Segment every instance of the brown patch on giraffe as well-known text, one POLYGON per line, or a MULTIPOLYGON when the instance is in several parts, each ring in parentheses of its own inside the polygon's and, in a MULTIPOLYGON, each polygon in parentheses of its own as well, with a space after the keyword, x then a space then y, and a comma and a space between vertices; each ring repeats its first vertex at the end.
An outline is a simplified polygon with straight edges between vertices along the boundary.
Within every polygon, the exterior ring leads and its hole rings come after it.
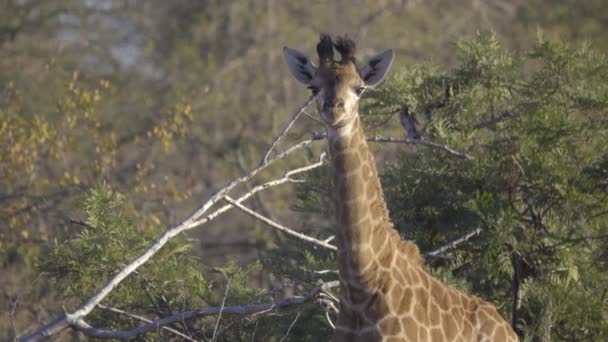
POLYGON ((406 240, 399 240, 398 245, 399 255, 402 257, 403 263, 409 264, 417 267, 423 264, 418 247, 413 242, 406 240))
MULTIPOLYGON (((350 137, 348 147, 350 149, 354 149, 356 150, 360 143, 361 139, 360 133, 353 128, 353 133, 350 137)), ((357 125, 359 124, 359 120, 353 124, 357 125)))
POLYGON ((420 325, 415 321, 411 319, 408 319, 404 328, 405 336, 406 334, 407 341, 416 341, 416 340, 418 333, 418 328, 420 325))
POLYGON ((431 304, 430 313, 429 312, 430 322, 431 326, 439 326, 441 323, 441 313, 440 309, 435 303, 431 304))
POLYGON ((449 306, 447 305, 446 294, 444 288, 434 279, 432 279, 430 283, 430 293, 431 295, 439 306, 441 310, 448 310, 449 306))
POLYGON ((465 320, 462 329, 462 333, 461 333, 464 338, 471 338, 473 335, 473 326, 470 322, 466 321, 465 320))
POLYGON ((458 306, 452 306, 450 310, 450 312, 453 316, 460 317, 464 317, 465 313, 464 309, 462 307, 458 306))
POLYGON ((375 199, 377 199, 379 194, 379 187, 377 183, 372 181, 371 181, 366 184, 365 191, 365 196, 368 201, 373 202, 371 203, 376 202, 375 199))
MULTIPOLYGON (((390 244, 388 238, 385 241, 374 244, 372 248, 377 255, 377 259, 379 264, 383 269, 390 270, 390 266, 392 265, 394 256, 394 251, 390 249, 390 244)), ((383 279, 388 279, 392 278, 389 273, 389 277, 383 279)))
POLYGON ((507 331, 504 325, 502 325, 496 332, 494 336, 494 337, 496 341, 506 341, 507 339, 507 331))
POLYGON ((446 312, 442 312, 441 317, 442 323, 442 327, 445 335, 448 340, 452 340, 453 339, 458 335, 459 330, 457 324, 454 319, 450 314, 446 312))
POLYGON ((369 164, 364 163, 362 166, 361 171, 361 175, 366 179, 372 176, 372 169, 367 165, 369 164))
POLYGON ((444 336, 442 332, 439 328, 432 328, 430 332, 431 337, 431 341, 444 341, 444 336))
POLYGON ((375 201, 376 202, 373 202, 370 209, 371 209, 371 213, 374 217, 385 216, 383 215, 388 215, 388 212, 383 202, 379 202, 375 201))
POLYGON ((386 342, 403 342, 403 339, 399 337, 388 337, 388 339, 386 339, 386 342))
POLYGON ((408 267, 408 273, 411 279, 411 285, 420 286, 421 284, 421 280, 419 277, 418 273, 416 272, 416 268, 414 268, 410 267, 409 269, 408 267))
MULTIPOLYGON (((393 281, 400 286, 405 285, 406 283, 406 279, 401 269, 394 266, 392 266, 393 270, 392 272, 393 277, 393 281)), ((396 257, 395 255, 394 260, 398 259, 397 255, 396 257)))
POLYGON ((379 326, 380 330, 383 334, 392 335, 396 335, 400 333, 401 331, 401 326, 398 318, 393 316, 383 318, 379 323, 379 326))
POLYGON ((401 296, 399 297, 393 297, 396 298, 400 298, 398 299, 397 312, 400 313, 404 313, 411 312, 413 304, 414 304, 414 293, 412 289, 410 288, 406 288, 401 291, 401 296))
MULTIPOLYGON (((428 341, 429 339, 429 333, 427 328, 423 326, 419 326, 418 331, 418 340, 416 341, 428 341)), ((413 339, 412 341, 414 341, 413 339)))
POLYGON ((414 289, 415 298, 414 313, 414 317, 418 323, 424 323, 428 322, 429 295, 426 289, 418 287, 414 289))
POLYGON ((391 312, 394 313, 400 313, 404 311, 401 310, 401 301, 403 294, 404 290, 402 288, 400 284, 393 283, 388 294, 388 297, 391 298, 391 312))
POLYGON ((430 287, 430 277, 422 268, 418 267, 416 270, 423 285, 426 289, 429 289, 430 287))
POLYGON ((383 251, 383 249, 388 239, 386 232, 378 228, 382 223, 377 221, 372 223, 373 227, 372 230, 376 232, 371 240, 372 249, 378 253, 383 251))

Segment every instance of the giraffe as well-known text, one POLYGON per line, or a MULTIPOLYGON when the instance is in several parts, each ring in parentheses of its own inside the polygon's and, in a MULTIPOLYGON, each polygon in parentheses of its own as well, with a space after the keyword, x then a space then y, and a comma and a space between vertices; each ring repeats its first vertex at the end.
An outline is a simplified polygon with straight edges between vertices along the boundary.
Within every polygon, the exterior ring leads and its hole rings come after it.
POLYGON ((447 286, 426 272, 418 248, 414 242, 401 239, 390 220, 373 155, 369 150, 358 112, 359 99, 366 88, 380 83, 392 64, 394 53, 390 49, 371 58, 364 65, 358 65, 355 59, 355 42, 345 37, 338 37, 334 42, 330 36, 322 34, 317 47, 319 66, 314 65, 304 53, 287 47, 283 50, 286 63, 293 76, 310 89, 315 97, 318 111, 326 127, 336 196, 336 221, 337 258, 340 282, 340 309, 332 339, 333 342, 372 341, 434 341, 517 341, 518 337, 492 304, 472 295, 447 286), (334 47, 342 57, 339 61, 334 59, 334 47))

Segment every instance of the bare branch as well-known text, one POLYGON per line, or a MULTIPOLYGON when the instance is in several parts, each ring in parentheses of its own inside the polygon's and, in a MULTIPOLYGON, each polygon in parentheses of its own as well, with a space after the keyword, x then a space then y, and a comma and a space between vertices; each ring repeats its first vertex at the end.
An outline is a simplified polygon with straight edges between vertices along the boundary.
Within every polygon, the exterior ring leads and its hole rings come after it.
MULTIPOLYGON (((457 151, 447 146, 422 139, 415 139, 399 138, 376 136, 366 137, 366 139, 371 142, 392 143, 400 143, 407 144, 422 145, 431 147, 439 149, 444 151, 451 155, 461 158, 469 160, 473 160, 473 157, 463 152, 457 151)), ((311 139, 317 140, 321 140, 327 137, 325 133, 314 133, 311 139)))
POLYGON ((311 273, 315 275, 333 274, 335 274, 337 275, 339 271, 337 270, 328 269, 326 270, 312 271, 311 273))
MULTIPOLYGON (((266 189, 286 183, 293 182, 300 182, 292 178, 292 176, 301 173, 306 172, 313 169, 321 166, 324 153, 320 157, 320 161, 306 166, 288 171, 282 178, 273 180, 263 184, 254 187, 240 197, 236 201, 237 203, 241 203, 255 194, 260 191, 266 190, 266 189)), ((197 226, 202 225, 212 220, 216 217, 233 207, 233 204, 227 204, 205 217, 199 220, 192 222, 192 226, 197 226)))
POLYGON ((268 162, 268 159, 274 150, 280 139, 282 139, 301 115, 301 114, 305 113, 306 108, 310 105, 314 98, 315 97, 311 95, 307 100, 296 112, 292 118, 285 127, 283 131, 277 136, 275 138, 266 152, 262 160, 263 164, 264 163, 268 162))
POLYGON ((337 252, 337 247, 326 242, 306 235, 295 231, 276 222, 258 213, 235 201, 227 195, 224 200, 251 216, 266 223, 267 224, 289 235, 297 238, 317 245, 337 252))
POLYGON ((279 300, 258 304, 235 306, 215 307, 209 307, 181 312, 161 319, 156 320, 134 329, 128 330, 107 330, 94 328, 81 318, 72 324, 74 328, 82 332, 88 336, 100 338, 129 339, 158 329, 169 324, 196 317, 220 314, 220 310, 224 314, 249 316, 310 302, 320 294, 320 293, 339 286, 339 281, 330 281, 322 284, 316 287, 304 296, 297 296, 289 297, 279 300))
POLYGON ((230 288, 230 285, 232 280, 232 276, 228 277, 225 273, 223 273, 227 280, 227 283, 224 295, 216 322, 213 332, 212 337, 210 340, 211 342, 216 341, 217 335, 217 330, 219 326, 223 310, 224 310, 226 301, 227 299, 230 288))
MULTIPOLYGON (((248 181, 270 165, 299 149, 312 143, 313 139, 306 139, 269 159, 263 158, 259 165, 251 171, 243 176, 234 180, 211 196, 196 212, 178 225, 167 229, 160 237, 151 244, 145 252, 126 266, 104 284, 102 288, 85 302, 78 307, 76 311, 62 315, 44 326, 38 329, 28 336, 21 337, 20 341, 36 341, 43 340, 71 325, 74 326, 83 322, 81 318, 87 315, 128 276, 145 263, 163 247, 166 243, 179 234, 187 230, 192 229, 208 222, 230 208, 229 207, 222 211, 218 210, 205 218, 200 219, 207 211, 237 186, 248 181)), ((288 181, 293 174, 311 169, 312 167, 293 170, 287 173, 285 179, 277 183, 281 184, 288 181)), ((286 134, 287 129, 280 134, 286 134)), ((287 126, 291 128, 291 121, 287 126)))
POLYGON ((425 257, 434 257, 448 250, 453 249, 465 242, 469 240, 473 237, 478 235, 482 232, 481 228, 478 228, 473 231, 438 248, 434 250, 424 254, 425 257))
POLYGON ((286 333, 282 338, 280 341, 281 342, 282 342, 288 337, 291 330, 299 318, 301 314, 301 312, 298 312, 294 320, 290 325, 286 333))
MULTIPOLYGON (((99 308, 106 311, 123 315, 147 323, 151 323, 152 321, 142 316, 136 315, 120 309, 112 307, 107 306, 103 304, 98 304, 99 308)), ((164 326, 160 328, 174 334, 186 340, 194 342, 198 342, 198 341, 183 333, 170 327, 164 326)))

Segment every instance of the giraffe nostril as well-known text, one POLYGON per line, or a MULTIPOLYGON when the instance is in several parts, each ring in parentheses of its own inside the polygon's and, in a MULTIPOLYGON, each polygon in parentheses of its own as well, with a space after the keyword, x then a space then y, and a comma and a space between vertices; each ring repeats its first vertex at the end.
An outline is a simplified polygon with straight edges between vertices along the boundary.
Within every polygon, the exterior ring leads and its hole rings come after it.
POLYGON ((341 100, 332 100, 324 103, 324 108, 327 109, 340 109, 344 108, 344 102, 341 100))

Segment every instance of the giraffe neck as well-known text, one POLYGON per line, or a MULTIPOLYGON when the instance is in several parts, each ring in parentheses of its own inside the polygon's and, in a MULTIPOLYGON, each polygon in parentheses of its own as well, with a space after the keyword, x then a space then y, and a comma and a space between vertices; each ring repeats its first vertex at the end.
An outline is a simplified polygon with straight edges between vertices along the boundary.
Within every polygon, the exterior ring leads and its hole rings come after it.
POLYGON ((373 281, 379 267, 391 264, 394 251, 392 247, 401 238, 393 228, 385 202, 374 158, 369 149, 358 114, 353 121, 343 127, 335 129, 328 128, 328 133, 336 194, 338 259, 339 269, 340 274, 344 281, 350 283, 356 282, 365 287, 373 281))

